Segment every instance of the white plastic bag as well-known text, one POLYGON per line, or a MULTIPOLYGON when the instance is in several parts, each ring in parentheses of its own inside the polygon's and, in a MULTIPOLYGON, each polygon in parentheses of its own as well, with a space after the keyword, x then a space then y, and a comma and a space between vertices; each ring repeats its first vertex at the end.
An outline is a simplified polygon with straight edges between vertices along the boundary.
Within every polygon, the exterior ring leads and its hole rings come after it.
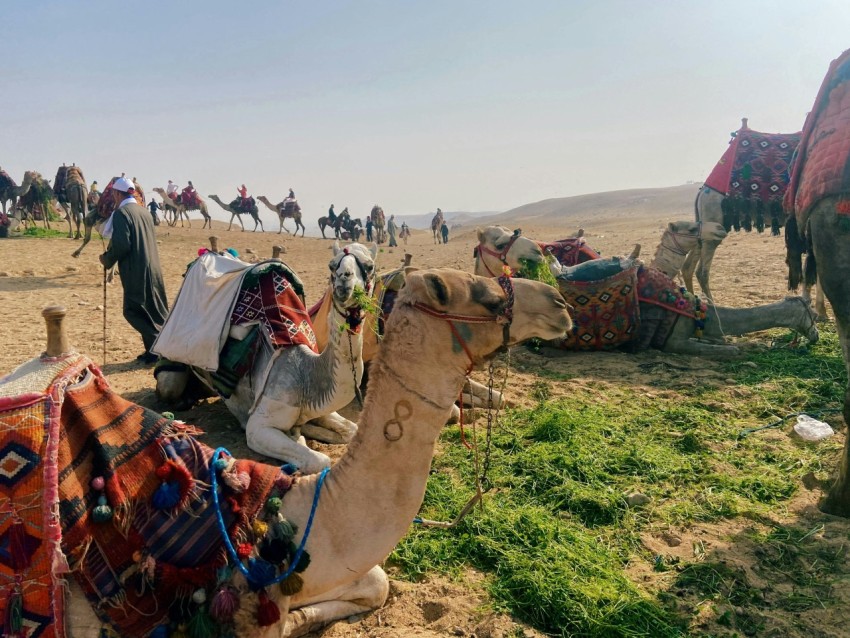
POLYGON ((834 434, 834 431, 829 424, 818 420, 804 414, 797 415, 797 421, 793 428, 796 433, 804 440, 813 442, 822 440, 834 434))

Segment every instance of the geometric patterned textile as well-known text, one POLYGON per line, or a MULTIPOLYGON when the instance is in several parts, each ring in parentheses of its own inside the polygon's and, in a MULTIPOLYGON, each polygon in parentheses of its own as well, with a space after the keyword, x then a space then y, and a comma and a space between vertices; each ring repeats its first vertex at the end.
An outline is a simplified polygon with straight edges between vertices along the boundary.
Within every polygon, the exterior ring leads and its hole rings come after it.
POLYGON ((610 349, 631 341, 637 337, 640 321, 640 316, 637 292, 637 267, 632 267, 605 279, 587 282, 558 279, 558 284, 561 295, 574 309, 573 316, 574 328, 571 334, 564 338, 550 343, 556 347, 574 350, 595 350, 610 349))
POLYGON ((695 318, 694 309, 695 300, 694 296, 687 292, 676 284, 671 278, 661 271, 653 268, 641 267, 638 272, 638 297, 640 302, 656 305, 674 313, 693 319, 695 318))
POLYGON ((305 345, 318 353, 316 339, 310 318, 301 299, 290 281, 277 269, 272 269, 255 277, 246 276, 237 301, 230 318, 231 325, 241 325, 253 322, 259 322, 273 347, 277 348, 301 344, 305 345))
POLYGON ((600 254, 588 246, 584 238, 568 238, 551 242, 536 242, 545 254, 552 254, 562 266, 574 266, 580 263, 591 260, 600 258, 600 254))
POLYGON ((788 186, 791 161, 800 141, 801 133, 783 134, 770 134, 758 132, 748 128, 742 128, 734 133, 727 149, 705 182, 705 186, 726 195, 724 202, 724 225, 727 230, 744 228, 750 230, 754 222, 760 232, 764 227, 765 213, 772 215, 772 226, 776 231, 783 222, 781 203, 788 186))
POLYGON ((785 201, 785 209, 796 214, 800 233, 805 232, 807 215, 812 207, 824 197, 835 195, 843 196, 839 202, 837 214, 850 217, 850 49, 831 63, 812 108, 805 122, 799 154, 793 168, 791 183, 785 201))
POLYGON ((20 636, 58 638, 65 636, 62 578, 68 568, 61 548, 61 528, 54 515, 59 501, 57 485, 57 459, 63 389, 78 378, 88 361, 77 354, 62 359, 43 358, 30 361, 0 381, 0 624, 3 636, 20 636), (20 618, 10 611, 9 607, 20 608, 20 618))

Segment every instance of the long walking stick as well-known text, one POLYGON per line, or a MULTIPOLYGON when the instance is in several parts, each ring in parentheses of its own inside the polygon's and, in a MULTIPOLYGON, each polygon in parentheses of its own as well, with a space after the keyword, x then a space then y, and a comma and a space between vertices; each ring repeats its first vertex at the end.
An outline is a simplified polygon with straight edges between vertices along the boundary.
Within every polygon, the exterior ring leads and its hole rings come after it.
POLYGON ((104 265, 103 272, 103 358, 102 366, 103 364, 104 368, 107 362, 107 269, 104 265))

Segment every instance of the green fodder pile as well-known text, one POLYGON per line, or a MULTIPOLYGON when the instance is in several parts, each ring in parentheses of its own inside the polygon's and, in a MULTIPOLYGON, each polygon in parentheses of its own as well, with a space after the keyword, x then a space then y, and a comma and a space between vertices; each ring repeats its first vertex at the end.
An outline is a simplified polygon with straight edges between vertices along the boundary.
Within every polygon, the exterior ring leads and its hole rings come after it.
MULTIPOLYGON (((539 401, 535 407, 509 411, 493 435, 489 478, 495 488, 486 497, 483 511, 476 510, 448 532, 414 527, 390 558, 409 579, 434 571, 459 575, 470 568, 485 572, 495 606, 553 636, 646 637, 705 635, 691 625, 710 593, 716 622, 748 635, 750 624, 763 623, 762 616, 778 610, 831 604, 829 581, 835 579, 841 557, 811 577, 800 578, 790 599, 749 595, 754 587, 734 572, 717 576, 695 557, 694 563, 671 561, 650 553, 640 536, 659 529, 765 518, 782 511, 800 489, 805 474, 828 475, 837 461, 841 443, 831 440, 816 446, 802 445, 774 430, 739 438, 742 429, 772 421, 775 416, 804 410, 815 412, 840 405, 846 380, 836 335, 828 331, 810 351, 777 349, 751 354, 747 360, 723 364, 720 374, 736 379, 734 395, 727 386, 687 382, 675 375, 657 381, 651 394, 641 387, 596 381, 593 388, 550 377, 540 377, 531 396, 539 401), (626 577, 626 567, 639 562, 658 572, 670 572, 671 592, 649 592, 626 577), (629 506, 627 497, 636 492, 649 498, 644 506, 629 506), (557 383, 570 390, 553 400, 557 383)), ((451 520, 474 491, 475 472, 470 452, 459 445, 459 429, 447 427, 429 480, 421 515, 430 519, 451 520)), ((800 564, 820 557, 806 554, 800 564)))
POLYGON ((524 258, 520 259, 521 268, 520 275, 525 278, 545 283, 553 287, 557 288, 557 282, 550 269, 549 264, 554 258, 549 254, 543 262, 535 262, 524 258))

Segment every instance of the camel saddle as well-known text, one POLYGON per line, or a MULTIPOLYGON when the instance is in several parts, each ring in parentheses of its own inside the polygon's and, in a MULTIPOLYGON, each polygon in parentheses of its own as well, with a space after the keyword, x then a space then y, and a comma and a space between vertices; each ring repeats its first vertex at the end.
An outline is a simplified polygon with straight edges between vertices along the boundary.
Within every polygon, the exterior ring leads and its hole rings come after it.
POLYGON ((300 207, 297 200, 288 200, 284 202, 283 209, 284 213, 291 216, 296 212, 300 211, 300 207))
POLYGON ((241 211, 250 214, 256 207, 255 199, 251 197, 244 198, 240 197, 236 197, 229 205, 232 209, 241 211))
POLYGON ((196 191, 192 193, 186 192, 188 191, 183 191, 180 196, 180 199, 175 201, 177 201, 188 208, 199 208, 201 204, 200 198, 196 191))
POLYGON ((831 63, 812 108, 806 120, 796 160, 793 167, 790 184, 784 202, 786 210, 796 215, 797 226, 801 233, 805 231, 808 215, 814 205, 825 197, 835 195, 842 196, 837 207, 838 214, 846 217, 850 225, 850 49, 831 63))
POLYGON ((545 254, 552 254, 562 266, 571 267, 590 260, 599 259, 601 255, 596 251, 588 246, 584 238, 579 238, 573 237, 549 242, 536 242, 545 254))
MULTIPOLYGON (((87 357, 74 353, 55 358, 44 357, 29 361, 0 381, 0 504, 0 616, 3 636, 33 636, 59 638, 66 636, 63 580, 71 573, 101 620, 120 636, 173 635, 189 626, 191 635, 215 635, 208 616, 215 593, 228 587, 234 559, 225 546, 224 533, 248 547, 253 560, 266 562, 272 575, 287 568, 294 561, 293 528, 276 514, 269 518, 267 501, 284 496, 298 478, 278 467, 221 455, 221 463, 213 464, 214 450, 197 440, 202 431, 125 400, 113 391, 99 369, 87 357), (220 489, 219 504, 213 503, 210 473, 215 472, 220 489), (192 603, 197 589, 209 591, 206 601, 192 603), (266 518, 265 527, 253 524, 256 518, 266 518), (199 628, 206 619, 206 633, 199 628)), ((224 632, 233 630, 229 620, 216 619, 224 632)), ((307 567, 299 560, 296 572, 307 567)), ((257 589, 269 582, 264 576, 257 589)))

